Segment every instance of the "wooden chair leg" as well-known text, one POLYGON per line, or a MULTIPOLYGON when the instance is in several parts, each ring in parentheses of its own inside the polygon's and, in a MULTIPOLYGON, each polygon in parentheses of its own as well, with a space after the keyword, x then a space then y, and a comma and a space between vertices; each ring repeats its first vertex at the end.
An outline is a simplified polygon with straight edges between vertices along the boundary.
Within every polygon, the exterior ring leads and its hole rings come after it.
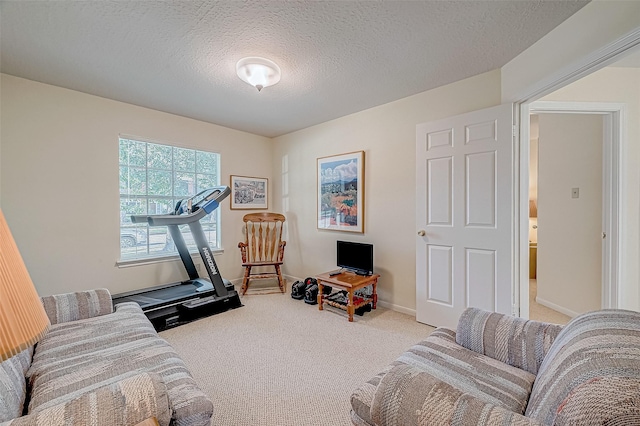
POLYGON ((278 278, 278 282, 280 289, 282 293, 285 293, 286 291, 283 278, 281 272, 281 270, 280 265, 275 265, 276 273, 278 278))
POLYGON ((242 295, 246 295, 245 294, 248 289, 249 283, 249 279, 251 268, 251 266, 245 266, 245 270, 243 278, 243 280, 241 288, 242 295))

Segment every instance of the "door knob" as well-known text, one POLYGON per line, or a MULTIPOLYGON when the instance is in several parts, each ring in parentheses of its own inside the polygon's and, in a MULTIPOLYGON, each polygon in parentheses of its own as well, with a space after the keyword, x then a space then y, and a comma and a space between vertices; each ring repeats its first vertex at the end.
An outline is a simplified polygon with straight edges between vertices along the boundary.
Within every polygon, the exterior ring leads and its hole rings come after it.
POLYGON ((427 233, 423 230, 419 230, 417 234, 420 236, 425 236, 426 234, 427 233))

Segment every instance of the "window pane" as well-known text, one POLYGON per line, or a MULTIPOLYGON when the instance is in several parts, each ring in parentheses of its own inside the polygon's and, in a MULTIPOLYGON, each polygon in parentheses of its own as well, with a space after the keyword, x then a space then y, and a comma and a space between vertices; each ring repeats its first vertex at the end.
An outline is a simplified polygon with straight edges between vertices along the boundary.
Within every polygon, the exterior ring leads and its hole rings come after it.
POLYGON ((132 225, 130 217, 132 215, 136 215, 147 214, 147 203, 146 198, 120 198, 120 220, 121 226, 132 225))
POLYGON ((217 248, 217 221, 218 211, 216 210, 201 220, 201 225, 205 234, 205 238, 209 241, 212 248, 217 248))
POLYGON ((128 165, 135 166, 146 167, 146 143, 137 141, 129 140, 129 146, 128 165))
POLYGON ((195 151, 187 149, 179 148, 174 148, 174 166, 176 171, 184 171, 191 172, 195 171, 195 151))
POLYGON ((200 173, 213 174, 217 175, 217 164, 218 154, 198 151, 196 153, 196 172, 200 173))
MULTIPOLYGON (((201 190, 214 186, 220 181, 217 175, 219 156, 218 154, 143 142, 127 139, 119 139, 119 150, 120 228, 121 259, 151 258, 176 254, 175 245, 166 226, 151 227, 146 224, 134 224, 129 217, 134 214, 141 215, 167 214, 173 212, 177 201, 194 195, 201 190), (203 171, 196 172, 197 163, 203 171)), ((205 217, 201 221, 205 235, 212 248, 220 248, 217 239, 218 211, 205 217)), ((191 252, 197 252, 193 237, 188 226, 180 226, 181 233, 191 252)))
POLYGON ((185 197, 192 196, 196 194, 195 189, 195 173, 176 172, 174 180, 174 195, 177 197, 185 197))
POLYGON ((149 168, 167 170, 171 170, 172 156, 172 148, 169 146, 153 144, 148 144, 148 161, 147 163, 149 168))
POLYGON ((146 171, 144 168, 120 166, 120 195, 142 195, 146 193, 146 171))
POLYGON ((201 174, 197 174, 197 183, 196 194, 204 190, 212 187, 217 185, 217 178, 215 175, 201 174))
POLYGON ((157 195, 172 196, 172 191, 171 178, 172 174, 171 171, 149 170, 148 173, 149 186, 148 195, 157 195))
POLYGON ((119 161, 120 165, 128 165, 129 157, 129 140, 124 139, 120 139, 119 142, 119 161))
POLYGON ((149 198, 147 214, 168 214, 174 211, 175 203, 173 199, 169 198, 149 198))

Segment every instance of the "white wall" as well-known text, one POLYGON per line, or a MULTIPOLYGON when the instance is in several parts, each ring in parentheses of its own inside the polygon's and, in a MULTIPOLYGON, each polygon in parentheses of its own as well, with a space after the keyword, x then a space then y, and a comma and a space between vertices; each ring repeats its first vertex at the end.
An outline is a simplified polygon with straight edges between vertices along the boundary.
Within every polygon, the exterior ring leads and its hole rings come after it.
POLYGON ((500 103, 500 71, 496 70, 416 95, 283 136, 275 139, 274 166, 274 200, 278 199, 289 223, 286 262, 289 272, 295 276, 306 277, 335 268, 335 247, 337 239, 374 243, 375 271, 381 274, 378 290, 382 304, 409 313, 415 312, 415 241, 417 230, 415 224, 415 135, 417 124, 496 105, 500 103), (365 185, 364 234, 318 230, 316 220, 316 158, 344 153, 365 150, 365 185))
POLYGON ((522 53, 502 67, 502 102, 516 102, 531 94, 531 88, 535 86, 539 87, 551 82, 569 66, 588 57, 598 50, 640 28, 640 1, 594 0, 585 6, 522 53))
POLYGON ((538 176, 537 297, 538 302, 572 316, 601 308, 602 182, 603 117, 599 115, 577 114, 539 114, 538 176), (579 188, 579 198, 572 198, 572 188, 579 188))
POLYGON ((620 307, 636 310, 640 310, 640 270, 638 265, 640 257, 640 181, 640 69, 607 67, 561 89, 541 99, 547 101, 605 102, 624 103, 627 109, 627 129, 623 129, 626 134, 626 142, 621 148, 621 207, 620 216, 621 234, 620 259, 622 267, 620 273, 621 293, 619 297, 620 307))
MULTIPOLYGON (((42 295, 101 287, 106 287, 115 293, 186 279, 186 275, 179 261, 124 268, 115 267, 119 252, 118 134, 124 134, 195 149, 210 150, 221 154, 221 184, 228 184, 230 174, 265 177, 273 183, 271 157, 273 143, 270 139, 202 122, 2 74, 1 79, 1 161, 0 165, 2 208, 38 291, 42 295)), ((222 276, 231 279, 242 277, 237 242, 242 240, 242 210, 230 211, 229 200, 221 205, 223 254, 215 256, 222 276)))

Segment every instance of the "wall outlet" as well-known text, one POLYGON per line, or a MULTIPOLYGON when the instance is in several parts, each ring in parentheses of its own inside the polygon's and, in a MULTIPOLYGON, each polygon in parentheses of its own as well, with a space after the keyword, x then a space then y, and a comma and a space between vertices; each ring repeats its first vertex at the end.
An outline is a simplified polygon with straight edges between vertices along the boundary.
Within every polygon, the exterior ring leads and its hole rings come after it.
POLYGON ((576 199, 579 198, 579 188, 572 188, 571 193, 572 198, 576 199))

